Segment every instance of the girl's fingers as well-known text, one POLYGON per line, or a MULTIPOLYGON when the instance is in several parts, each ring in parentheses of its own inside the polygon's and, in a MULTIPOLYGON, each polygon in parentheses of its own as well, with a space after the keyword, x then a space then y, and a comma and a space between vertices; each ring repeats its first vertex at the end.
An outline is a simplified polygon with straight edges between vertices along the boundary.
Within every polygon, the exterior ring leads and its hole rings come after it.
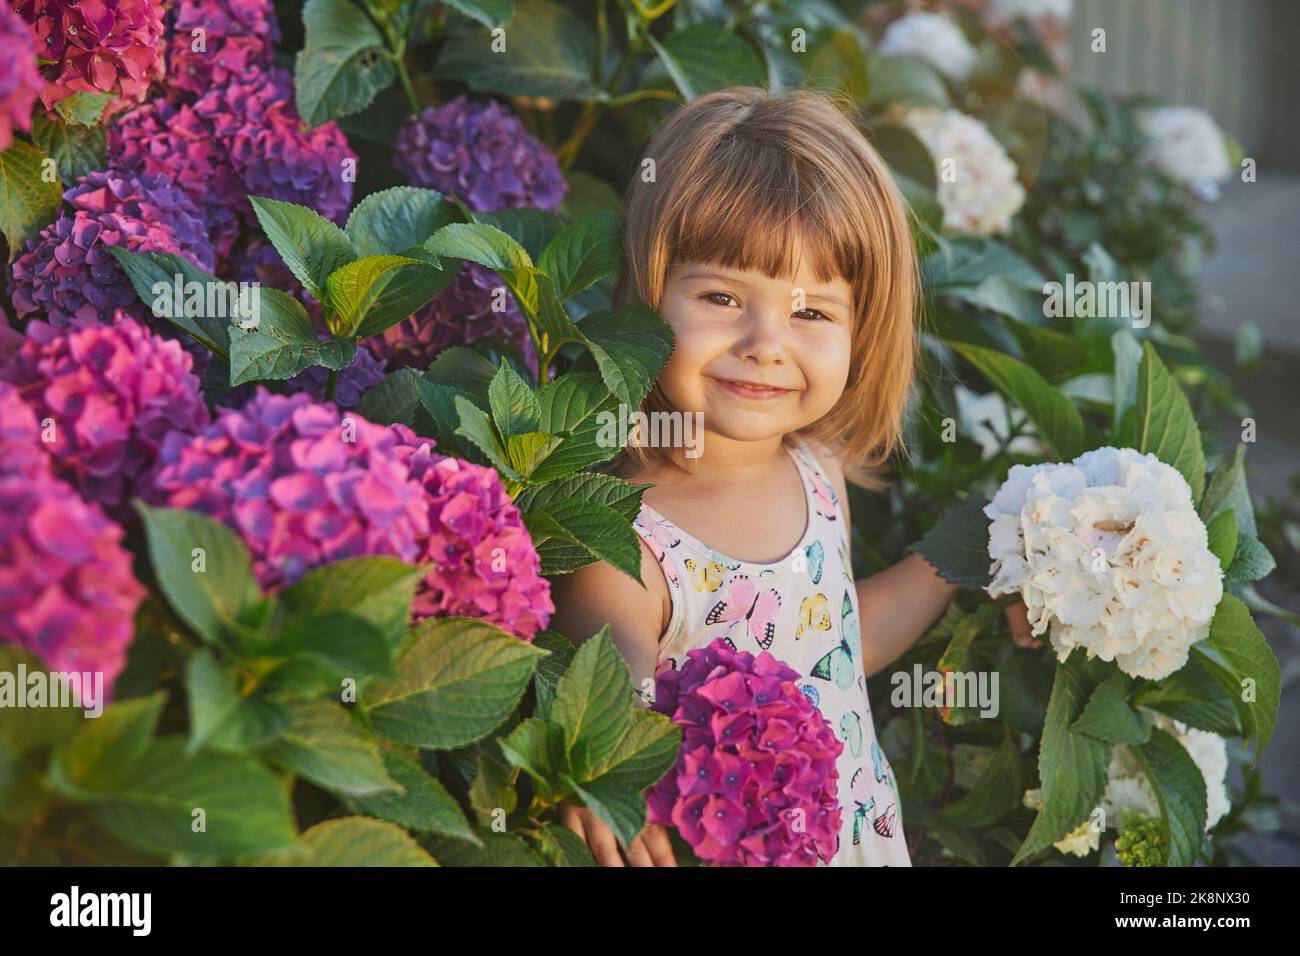
POLYGON ((631 843, 628 849, 628 862, 631 867, 652 867, 656 865, 640 834, 631 843))
POLYGON ((1041 647, 1043 643, 1042 639, 1034 638, 1027 614, 1027 608, 1023 602, 1018 601, 1004 608, 1004 613, 1010 627, 1013 640, 1019 646, 1031 649, 1041 647))
POLYGON ((643 832, 641 836, 652 860, 654 866, 660 866, 677 867, 667 831, 663 826, 649 825, 643 832))
POLYGON ((626 865, 620 855, 616 839, 612 831, 587 811, 584 815, 584 827, 588 844, 598 865, 610 867, 622 867, 626 865))

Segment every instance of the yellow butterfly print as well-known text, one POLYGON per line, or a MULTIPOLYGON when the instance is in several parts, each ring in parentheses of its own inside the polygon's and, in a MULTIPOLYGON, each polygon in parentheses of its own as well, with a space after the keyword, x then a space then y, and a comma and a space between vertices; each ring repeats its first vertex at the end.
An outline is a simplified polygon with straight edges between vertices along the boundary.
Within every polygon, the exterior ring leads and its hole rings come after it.
POLYGON ((702 592, 713 592, 719 589, 723 583, 723 576, 726 570, 723 565, 717 562, 710 562, 706 564, 697 564, 693 559, 685 559, 685 566, 691 578, 691 582, 695 590, 702 592))
POLYGON ((800 610, 800 617, 796 632, 795 639, 800 639, 807 630, 828 631, 832 625, 826 596, 820 592, 802 599, 800 610))

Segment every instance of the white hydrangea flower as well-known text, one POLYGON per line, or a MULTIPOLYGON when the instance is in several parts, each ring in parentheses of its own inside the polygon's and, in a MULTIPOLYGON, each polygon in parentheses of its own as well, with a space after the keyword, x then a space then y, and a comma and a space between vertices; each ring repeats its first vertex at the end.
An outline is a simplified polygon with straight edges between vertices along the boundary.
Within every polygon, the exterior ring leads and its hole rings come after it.
POLYGON ((1032 20, 1049 17, 1065 20, 1071 17, 1073 6, 1073 0, 990 0, 987 10, 988 17, 994 22, 1007 22, 1019 16, 1032 20))
POLYGON ((1138 123, 1149 139, 1145 157, 1174 179, 1187 184, 1207 201, 1218 197, 1218 183, 1232 173, 1227 145, 1222 132, 1211 116, 1203 109, 1183 106, 1150 108, 1138 114, 1138 123))
MULTIPOLYGON (((1100 844, 1100 831, 1094 827, 1091 819, 1087 819, 1069 833, 1054 842, 1053 846, 1061 852, 1083 857, 1097 850, 1100 844)), ((1029 809, 1041 810, 1043 805, 1041 789, 1026 790, 1022 799, 1023 805, 1029 809)))
POLYGON ((922 60, 952 80, 964 80, 974 67, 978 54, 956 23, 946 15, 928 12, 916 12, 894 21, 886 30, 877 51, 880 55, 907 56, 922 60))
POLYGON ((1017 179, 1017 168, 1001 145, 981 122, 959 111, 919 108, 907 112, 903 122, 924 144, 936 164, 937 198, 943 211, 944 228, 980 235, 988 235, 1006 232, 1011 220, 1024 204, 1025 192, 1017 179))
POLYGON ((1219 561, 1209 550, 1206 529, 1196 512, 1186 480, 1172 467, 1136 450, 1106 447, 1083 454, 1068 464, 1015 465, 984 513, 990 518, 991 597, 1017 592, 1026 605, 1034 636, 1047 632, 1060 661, 1077 647, 1085 647, 1088 656, 1116 662, 1120 669, 1135 677, 1160 680, 1185 665, 1191 645, 1205 638, 1224 589, 1219 561))
MULTIPOLYGON (((1207 795, 1206 831, 1212 828, 1231 808, 1226 786, 1228 763, 1226 743, 1221 736, 1185 725, 1162 714, 1154 713, 1154 726, 1173 735, 1188 752, 1205 780, 1207 795)), ((1114 825, 1122 827, 1124 814, 1134 812, 1149 816, 1160 816, 1159 803, 1149 781, 1129 748, 1117 745, 1112 752, 1103 804, 1109 817, 1114 816, 1114 825)))

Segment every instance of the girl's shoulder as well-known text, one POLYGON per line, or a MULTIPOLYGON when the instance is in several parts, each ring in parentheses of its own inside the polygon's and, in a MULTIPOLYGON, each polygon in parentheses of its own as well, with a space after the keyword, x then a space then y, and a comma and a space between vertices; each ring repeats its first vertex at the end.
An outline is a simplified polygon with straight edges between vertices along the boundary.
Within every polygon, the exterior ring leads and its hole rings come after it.
POLYGON ((814 439, 799 436, 797 442, 812 458, 826 476, 843 507, 847 508, 847 485, 843 465, 838 453, 831 447, 814 439))

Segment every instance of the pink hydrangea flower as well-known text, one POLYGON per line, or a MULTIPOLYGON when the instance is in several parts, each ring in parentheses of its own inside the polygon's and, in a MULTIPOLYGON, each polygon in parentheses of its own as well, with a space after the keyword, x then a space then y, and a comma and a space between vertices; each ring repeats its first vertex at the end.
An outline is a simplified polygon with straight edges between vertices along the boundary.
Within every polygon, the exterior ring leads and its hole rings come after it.
POLYGON ((163 504, 198 510, 232 526, 250 547, 257 579, 270 591, 291 583, 312 568, 353 556, 389 555, 410 563, 437 562, 416 592, 416 618, 434 613, 471 615, 494 622, 527 640, 551 613, 548 585, 537 576, 538 559, 516 510, 477 466, 433 454, 433 443, 400 424, 381 427, 353 413, 343 413, 332 403, 314 403, 308 394, 277 395, 260 388, 243 409, 222 409, 213 425, 197 436, 170 435, 163 449, 163 466, 156 483, 163 504))
POLYGON ((169 433, 196 434, 210 420, 189 355, 178 342, 155 335, 128 316, 119 314, 114 324, 60 330, 38 321, 29 324, 25 341, 11 361, 0 372, 0 377, 18 387, 38 418, 49 423, 54 440, 46 446, 58 472, 82 494, 119 518, 128 514, 130 498, 138 495, 149 501, 163 439, 169 433))
POLYGON ((167 80, 173 88, 199 96, 214 87, 224 85, 255 67, 270 67, 274 57, 274 45, 280 42, 281 36, 274 7, 270 0, 179 0, 171 13, 167 35, 167 80), (201 36, 203 49, 195 50, 201 36))
POLYGON ((30 130, 32 107, 43 81, 36 67, 36 54, 33 38, 25 22, 8 9, 0 8, 0 149, 6 149, 12 144, 14 127, 26 132, 30 130))
POLYGON ((107 247, 120 246, 129 250, 180 254, 207 272, 214 268, 213 252, 200 214, 188 197, 165 176, 109 170, 89 172, 64 193, 62 210, 58 218, 31 240, 12 264, 11 289, 13 304, 20 317, 43 311, 50 323, 60 326, 83 325, 99 322, 117 306, 146 323, 150 315, 107 247))
POLYGON ((683 727, 683 740, 676 765, 648 793, 648 822, 676 827, 701 860, 717 865, 760 866, 810 866, 833 857, 841 821, 836 760, 844 748, 821 713, 797 687, 800 674, 765 651, 756 656, 735 650, 725 638, 716 638, 708 647, 690 651, 680 670, 663 672, 657 679, 655 708, 683 727))
POLYGON ((540 560, 519 511, 507 495, 496 470, 459 459, 433 455, 427 445, 411 457, 412 471, 429 493, 430 529, 421 560, 435 562, 416 597, 413 610, 417 619, 429 616, 464 616, 482 618, 530 642, 538 629, 545 627, 554 610, 548 581, 540 574, 540 560))
MULTIPOLYGON (((39 447, 36 414, 23 402, 15 386, 0 382, 0 641, 21 645, 54 671, 101 672, 106 695, 126 663, 127 649, 134 635, 134 614, 147 592, 133 576, 131 557, 121 545, 122 531, 96 506, 81 499, 69 485, 51 476, 46 457, 39 447)), ((87 705, 95 706, 94 685, 83 686, 87 705)))
POLYGON ((39 55, 54 62, 39 69, 46 80, 39 94, 47 111, 58 101, 79 92, 116 94, 105 114, 110 115, 144 98, 152 81, 161 79, 164 71, 162 38, 164 6, 161 0, 19 0, 13 8, 31 27, 39 55))

